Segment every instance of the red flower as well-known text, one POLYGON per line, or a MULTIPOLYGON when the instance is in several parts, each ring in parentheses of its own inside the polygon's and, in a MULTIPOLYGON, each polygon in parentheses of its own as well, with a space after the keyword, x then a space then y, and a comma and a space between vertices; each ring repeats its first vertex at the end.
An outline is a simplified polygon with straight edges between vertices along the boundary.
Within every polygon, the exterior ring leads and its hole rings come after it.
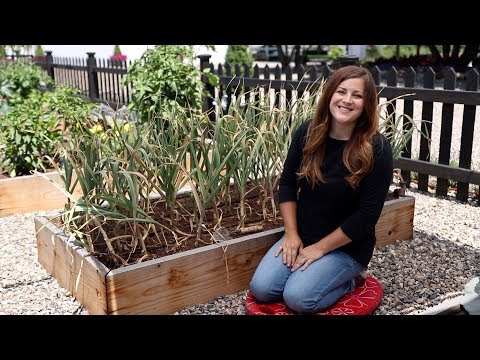
POLYGON ((126 55, 121 54, 118 54, 110 56, 110 60, 119 61, 126 61, 127 57, 126 55))

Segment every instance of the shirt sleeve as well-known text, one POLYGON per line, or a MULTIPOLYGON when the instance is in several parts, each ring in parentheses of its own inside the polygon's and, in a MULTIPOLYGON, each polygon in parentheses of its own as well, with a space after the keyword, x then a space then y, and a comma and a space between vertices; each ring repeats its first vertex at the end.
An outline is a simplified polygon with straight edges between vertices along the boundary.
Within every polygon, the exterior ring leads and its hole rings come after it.
POLYGON ((279 203, 291 201, 297 201, 297 192, 298 188, 297 179, 297 172, 302 161, 304 140, 310 121, 308 121, 301 124, 297 129, 293 136, 287 155, 279 182, 279 203))
POLYGON ((353 242, 360 241, 365 238, 366 234, 374 233, 376 224, 382 211, 393 175, 393 162, 392 149, 389 141, 382 134, 375 135, 378 140, 374 142, 374 165, 372 169, 361 182, 359 189, 359 200, 357 209, 346 219, 340 227, 343 231, 353 242))

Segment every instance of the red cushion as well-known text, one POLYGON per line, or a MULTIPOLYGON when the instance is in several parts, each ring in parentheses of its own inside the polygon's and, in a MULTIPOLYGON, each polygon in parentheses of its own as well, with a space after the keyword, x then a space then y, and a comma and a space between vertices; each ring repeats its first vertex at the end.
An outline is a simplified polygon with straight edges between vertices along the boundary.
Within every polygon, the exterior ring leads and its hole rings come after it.
MULTIPOLYGON (((358 287, 352 292, 342 297, 333 305, 324 312, 317 313, 314 315, 366 315, 371 313, 381 302, 383 295, 383 290, 381 284, 374 278, 370 276, 366 278, 364 284, 358 287)), ((246 312, 250 315, 292 315, 296 313, 293 310, 289 309, 283 301, 271 303, 258 303, 249 290, 246 299, 246 312)))

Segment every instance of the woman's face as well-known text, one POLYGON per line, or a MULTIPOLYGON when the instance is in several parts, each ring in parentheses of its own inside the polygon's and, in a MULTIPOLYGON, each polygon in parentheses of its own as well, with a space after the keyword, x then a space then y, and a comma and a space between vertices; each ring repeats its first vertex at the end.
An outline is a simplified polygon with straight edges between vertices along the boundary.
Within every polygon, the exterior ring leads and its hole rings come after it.
POLYGON ((354 125, 362 113, 364 108, 364 78, 352 78, 341 82, 335 91, 330 101, 329 109, 335 122, 339 125, 345 125, 350 126, 354 125))

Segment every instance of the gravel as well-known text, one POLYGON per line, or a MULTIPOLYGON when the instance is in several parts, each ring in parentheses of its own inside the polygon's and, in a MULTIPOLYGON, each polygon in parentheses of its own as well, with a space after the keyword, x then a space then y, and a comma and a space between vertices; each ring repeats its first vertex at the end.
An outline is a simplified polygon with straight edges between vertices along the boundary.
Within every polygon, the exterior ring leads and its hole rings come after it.
MULTIPOLYGON (((384 287, 384 297, 373 315, 402 314, 417 314, 446 300, 462 295, 464 286, 471 278, 479 274, 480 254, 480 208, 476 202, 460 203, 451 199, 436 198, 432 195, 418 192, 413 188, 406 193, 415 197, 414 236, 412 240, 399 241, 375 251, 367 272, 377 278, 384 287)), ((36 213, 19 214, 0 218, 0 315, 13 314, 78 314, 87 315, 88 311, 65 290, 59 286, 55 279, 49 276, 37 260, 37 252, 33 217, 38 214, 43 216, 55 213, 54 211, 41 211, 36 213)), ((239 315, 245 314, 244 302, 246 290, 233 294, 220 297, 206 304, 199 304, 182 310, 176 313, 182 315, 234 314, 239 315)))

